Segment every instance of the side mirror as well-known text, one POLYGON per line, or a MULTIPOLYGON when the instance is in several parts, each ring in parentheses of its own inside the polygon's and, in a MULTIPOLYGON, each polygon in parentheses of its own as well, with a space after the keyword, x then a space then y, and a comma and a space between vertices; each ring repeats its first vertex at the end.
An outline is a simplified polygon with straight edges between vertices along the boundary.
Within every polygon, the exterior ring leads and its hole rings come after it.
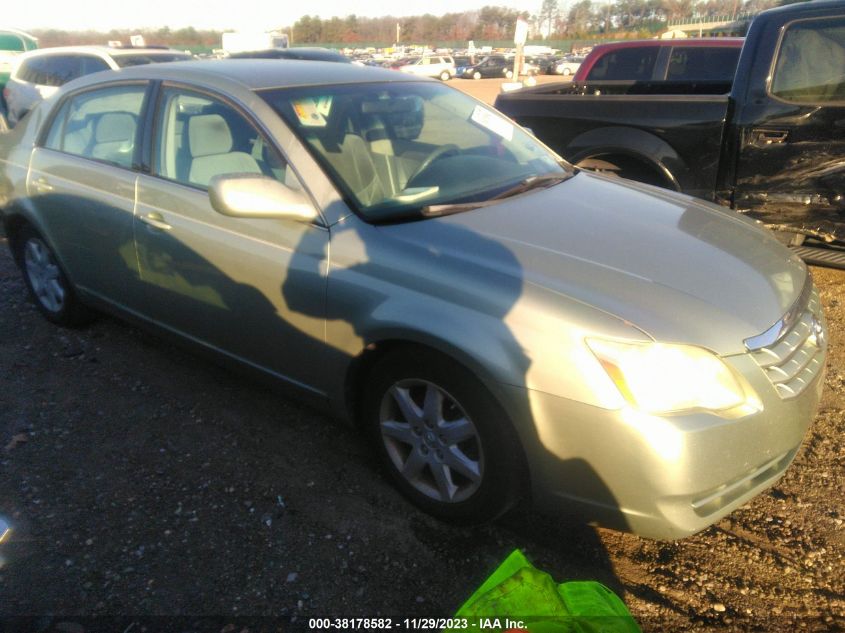
POLYGON ((244 218, 264 218, 287 219, 302 222, 312 222, 318 218, 318 213, 309 200, 302 192, 290 188, 270 177, 256 174, 226 174, 213 177, 209 183, 209 196, 212 207, 223 215, 244 218))

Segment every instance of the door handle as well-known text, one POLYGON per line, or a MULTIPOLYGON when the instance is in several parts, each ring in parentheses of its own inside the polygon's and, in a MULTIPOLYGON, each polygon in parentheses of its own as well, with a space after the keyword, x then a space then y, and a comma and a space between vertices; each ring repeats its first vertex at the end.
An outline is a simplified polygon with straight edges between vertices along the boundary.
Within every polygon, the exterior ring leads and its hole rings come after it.
POLYGON ((789 131, 785 130, 761 129, 753 129, 751 133, 751 138, 752 144, 758 147, 764 147, 772 145, 785 143, 789 135, 789 131))
POLYGON ((171 230, 172 226, 166 222, 161 214, 156 212, 152 212, 139 217, 139 219, 143 222, 156 229, 164 231, 171 230))
POLYGON ((47 179, 43 177, 41 177, 34 181, 32 185, 35 190, 39 193, 48 193, 54 191, 54 186, 50 185, 47 179))

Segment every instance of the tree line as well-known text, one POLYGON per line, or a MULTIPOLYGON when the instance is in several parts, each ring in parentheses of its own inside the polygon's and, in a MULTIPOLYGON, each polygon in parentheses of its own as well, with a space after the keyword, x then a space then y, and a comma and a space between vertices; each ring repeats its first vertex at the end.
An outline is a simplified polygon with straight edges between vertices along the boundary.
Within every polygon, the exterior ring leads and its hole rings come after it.
MULTIPOLYGON (((795 0, 615 0, 611 2, 596 2, 592 0, 579 0, 566 11, 561 10, 558 0, 543 0, 536 13, 497 6, 485 6, 478 10, 450 13, 440 16, 428 14, 401 18, 390 16, 371 18, 353 15, 324 19, 317 16, 303 16, 292 25, 267 25, 268 30, 274 28, 291 34, 293 45, 311 45, 328 43, 352 46, 361 43, 389 45, 396 43, 432 44, 473 40, 477 42, 510 40, 514 32, 516 20, 521 18, 529 22, 532 41, 571 39, 607 34, 622 36, 646 36, 664 27, 667 21, 681 18, 734 15, 757 12, 778 4, 785 4, 795 0)), ((72 32, 53 30, 33 31, 42 47, 76 44, 103 44, 110 39, 128 43, 130 35, 141 32, 148 44, 169 45, 181 48, 218 48, 221 43, 222 31, 163 27, 159 29, 72 32)))

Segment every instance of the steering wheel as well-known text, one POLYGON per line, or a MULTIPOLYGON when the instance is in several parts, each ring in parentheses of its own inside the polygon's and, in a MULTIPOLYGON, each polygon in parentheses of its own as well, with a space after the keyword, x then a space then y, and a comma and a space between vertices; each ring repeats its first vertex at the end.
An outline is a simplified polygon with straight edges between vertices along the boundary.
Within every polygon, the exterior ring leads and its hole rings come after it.
POLYGON ((448 155, 456 155, 460 153, 460 148, 454 144, 447 144, 438 147, 428 155, 414 172, 408 179, 408 183, 412 182, 415 178, 426 170, 436 161, 448 155))

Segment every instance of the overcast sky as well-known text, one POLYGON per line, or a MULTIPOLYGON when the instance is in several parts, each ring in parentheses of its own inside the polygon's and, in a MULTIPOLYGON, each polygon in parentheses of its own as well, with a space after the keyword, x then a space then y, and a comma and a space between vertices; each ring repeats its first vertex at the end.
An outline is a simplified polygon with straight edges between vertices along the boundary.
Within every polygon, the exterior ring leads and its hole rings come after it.
POLYGON ((355 14, 360 16, 375 17, 390 14, 398 17, 428 13, 435 15, 477 9, 487 4, 517 8, 537 13, 543 0, 530 0, 526 3, 512 0, 417 0, 348 2, 350 0, 312 0, 307 3, 284 0, 144 0, 137 2, 121 0, 31 0, 4 2, 2 10, 4 26, 22 29, 53 28, 68 30, 92 30, 106 31, 112 28, 153 28, 167 26, 173 29, 190 26, 200 29, 214 29, 263 30, 293 23, 304 14, 315 15, 325 18, 355 14))

